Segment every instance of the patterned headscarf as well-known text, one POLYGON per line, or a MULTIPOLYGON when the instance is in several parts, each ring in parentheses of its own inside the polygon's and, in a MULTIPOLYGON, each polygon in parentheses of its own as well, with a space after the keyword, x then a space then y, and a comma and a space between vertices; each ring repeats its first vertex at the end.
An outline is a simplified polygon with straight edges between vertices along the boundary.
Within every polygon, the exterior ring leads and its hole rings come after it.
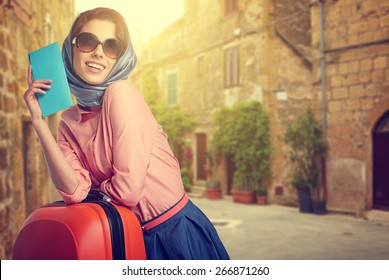
MULTIPOLYGON (((136 55, 132 46, 131 40, 129 40, 127 48, 121 57, 116 62, 116 63, 104 81, 98 85, 91 85, 80 79, 73 69, 72 44, 72 37, 71 35, 73 27, 72 27, 68 35, 65 39, 63 44, 62 53, 65 69, 70 88, 77 101, 77 103, 83 106, 92 106, 101 105, 103 96, 106 89, 109 85, 118 80, 126 80, 135 67, 137 60, 136 55)), ((77 18, 72 25, 76 22, 77 18)))

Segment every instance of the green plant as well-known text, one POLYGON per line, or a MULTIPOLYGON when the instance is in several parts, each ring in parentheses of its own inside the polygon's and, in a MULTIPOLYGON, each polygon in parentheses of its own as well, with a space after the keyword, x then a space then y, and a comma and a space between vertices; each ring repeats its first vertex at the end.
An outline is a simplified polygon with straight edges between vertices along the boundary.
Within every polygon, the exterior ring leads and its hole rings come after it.
POLYGON ((154 113, 156 118, 163 128, 165 133, 169 136, 169 142, 170 142, 181 147, 185 147, 185 139, 184 135, 192 129, 194 125, 193 119, 190 115, 185 112, 181 111, 178 107, 173 108, 168 106, 164 103, 161 103, 154 107, 154 113))
POLYGON ((255 191, 258 196, 267 196, 267 189, 264 187, 257 187, 259 188, 255 191))
POLYGON ((267 114, 260 103, 256 101, 241 102, 230 108, 223 108, 216 113, 214 119, 214 134, 212 144, 212 149, 217 153, 222 153, 232 156, 236 169, 234 175, 234 186, 243 190, 256 190, 258 186, 266 184, 270 177, 271 173, 270 159, 271 149, 269 129, 269 122, 267 114))
POLYGON ((207 180, 206 184, 206 188, 211 189, 215 189, 220 187, 220 181, 217 179, 210 179, 212 180, 207 180))
POLYGON ((186 168, 181 168, 180 173, 181 171, 181 176, 185 191, 190 192, 192 184, 191 183, 190 177, 190 173, 188 169, 186 168))
POLYGON ((309 106, 306 111, 299 115, 296 120, 288 125, 284 135, 284 142, 290 146, 289 159, 292 164, 293 175, 292 176, 292 185, 296 188, 310 188, 313 200, 321 200, 322 190, 319 188, 320 162, 326 151, 327 144, 322 135, 322 130, 320 124, 315 119, 312 109, 309 106))

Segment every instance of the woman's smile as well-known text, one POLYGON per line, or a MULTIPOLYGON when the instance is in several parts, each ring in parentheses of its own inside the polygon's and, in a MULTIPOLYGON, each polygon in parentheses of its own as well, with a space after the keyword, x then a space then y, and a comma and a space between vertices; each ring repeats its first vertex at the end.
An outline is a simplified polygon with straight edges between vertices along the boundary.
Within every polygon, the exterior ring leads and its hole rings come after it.
POLYGON ((88 61, 87 63, 86 61, 86 64, 89 68, 89 70, 95 73, 99 73, 107 68, 106 67, 106 66, 100 63, 92 61, 88 61))

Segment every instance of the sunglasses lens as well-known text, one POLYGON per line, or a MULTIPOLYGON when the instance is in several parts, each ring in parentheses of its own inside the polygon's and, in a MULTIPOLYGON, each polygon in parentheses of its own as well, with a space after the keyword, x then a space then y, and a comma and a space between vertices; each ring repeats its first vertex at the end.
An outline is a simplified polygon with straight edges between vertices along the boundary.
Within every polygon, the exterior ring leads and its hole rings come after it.
MULTIPOLYGON (((88 53, 94 51, 97 47, 100 42, 96 36, 90 33, 80 33, 76 38, 76 40, 77 46, 80 51, 88 53)), ((105 55, 110 58, 114 59, 118 58, 121 54, 121 46, 118 40, 114 39, 108 39, 102 43, 103 45, 103 50, 105 55)))
POLYGON ((121 47, 119 41, 114 39, 109 39, 104 42, 104 44, 103 49, 105 54, 109 57, 112 58, 118 58, 121 54, 121 47))
POLYGON ((84 52, 91 52, 96 49, 96 48, 99 43, 97 39, 93 34, 87 33, 81 33, 77 38, 77 45, 80 50, 84 52))

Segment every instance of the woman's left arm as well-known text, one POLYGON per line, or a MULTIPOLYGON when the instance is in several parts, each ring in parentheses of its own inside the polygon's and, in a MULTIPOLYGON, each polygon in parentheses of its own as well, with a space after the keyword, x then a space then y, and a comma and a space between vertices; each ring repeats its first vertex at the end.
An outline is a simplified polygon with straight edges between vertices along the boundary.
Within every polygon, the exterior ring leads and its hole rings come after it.
POLYGON ((124 81, 120 81, 115 83, 108 88, 105 94, 104 99, 105 104, 102 110, 108 110, 101 113, 108 117, 101 120, 106 122, 105 126, 109 128, 111 135, 113 164, 112 168, 114 174, 111 179, 103 181, 100 189, 111 196, 114 202, 128 206, 135 206, 140 201, 144 194, 144 183, 146 176, 153 145, 158 126, 158 124, 145 101, 143 96, 135 87, 124 81))

